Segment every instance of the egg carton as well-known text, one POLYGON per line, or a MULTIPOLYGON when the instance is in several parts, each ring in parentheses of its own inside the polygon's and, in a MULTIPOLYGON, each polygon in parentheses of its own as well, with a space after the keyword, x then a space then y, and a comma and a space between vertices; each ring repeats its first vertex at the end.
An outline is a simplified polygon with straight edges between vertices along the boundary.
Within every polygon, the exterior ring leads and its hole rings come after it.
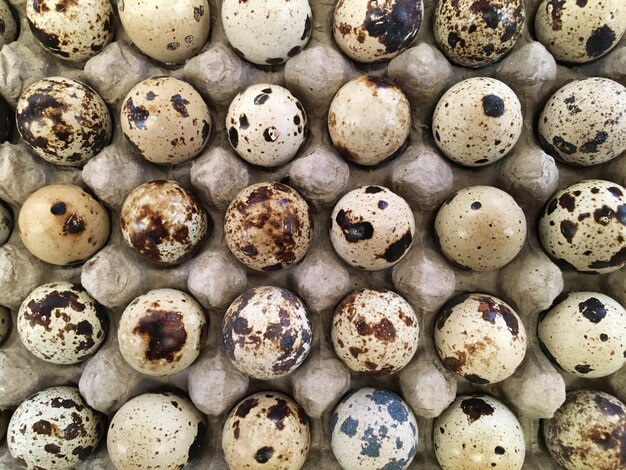
MULTIPOLYGON (((582 66, 561 66, 535 38, 532 25, 539 0, 526 0, 527 20, 524 33, 511 53, 498 63, 476 70, 453 66, 435 46, 432 31, 434 0, 426 0, 422 27, 413 46, 386 64, 358 65, 341 54, 330 33, 334 0, 312 0, 313 26, 311 42, 285 65, 259 68, 241 59, 227 43, 220 17, 220 0, 211 1, 212 37, 199 54, 178 67, 166 67, 147 58, 132 45, 117 18, 114 41, 82 66, 64 63, 42 49, 29 31, 23 1, 10 0, 20 19, 20 38, 0 49, 0 91, 14 109, 21 90, 47 75, 80 79, 94 88, 109 105, 115 126, 112 143, 80 169, 56 167, 34 156, 16 136, 0 147, 0 198, 9 203, 16 217, 27 196, 47 184, 70 183, 88 186, 109 209, 113 227, 109 243, 82 266, 58 267, 42 263, 24 248, 16 229, 0 251, 0 303, 15 312, 33 288, 51 281, 78 281, 110 311, 111 328, 104 345, 89 361, 73 366, 56 366, 37 359, 24 348, 15 330, 0 350, 0 409, 12 409, 33 393, 49 386, 74 383, 91 406, 111 417, 128 399, 146 391, 174 388, 185 392, 209 420, 208 438, 198 457, 188 464, 189 469, 226 469, 221 447, 221 430, 227 413, 238 400, 255 391, 274 390, 289 394, 303 407, 311 422, 312 448, 304 468, 339 469, 329 445, 330 412, 347 391, 370 385, 399 392, 415 413, 420 431, 416 458, 409 468, 438 468, 432 445, 433 421, 459 393, 483 391, 503 400, 518 416, 526 437, 527 453, 524 469, 555 469, 539 434, 540 420, 551 417, 564 400, 566 389, 583 387, 604 390, 626 401, 626 368, 602 379, 581 379, 555 369, 541 351, 535 335, 538 314, 548 308, 562 291, 585 290, 602 292, 626 304, 625 270, 595 276, 560 270, 542 251, 536 232, 536 221, 543 205, 555 191, 582 179, 599 178, 626 185, 626 159, 623 155, 604 165, 575 168, 556 162, 541 149, 535 131, 536 117, 549 97, 566 82, 582 77, 602 75, 626 86, 626 39, 603 58, 582 66), (314 332, 311 353, 302 366, 289 376, 267 382, 250 379, 232 366, 221 347, 220 326, 225 309, 245 289, 265 285, 285 287, 298 294, 307 305, 314 332), (493 385, 474 385, 453 375, 439 361, 433 341, 435 315, 448 299, 461 292, 486 292, 504 299, 518 311, 528 332, 529 346, 524 362, 510 378, 493 385), (314 212, 313 244, 303 261, 291 269, 261 274, 244 268, 225 247, 223 228, 225 209, 237 193, 250 184, 265 181, 286 181, 308 199, 314 212), (439 153, 430 131, 431 117, 438 99, 452 84, 474 76, 495 77, 510 86, 520 98, 524 119, 522 135, 510 154, 494 165, 474 169, 453 165, 439 153), (138 81, 157 76, 171 76, 190 82, 210 104, 214 127, 207 147, 195 160, 170 167, 152 165, 134 156, 124 141, 118 118, 123 97, 138 81), (453 266, 442 257, 432 230, 437 209, 450 194, 469 185, 494 185, 512 194, 525 212, 529 231, 522 251, 509 265, 493 272, 469 272, 453 266), (191 292, 206 310, 209 325, 207 342, 198 360, 185 371, 161 379, 142 375, 126 364, 119 351, 116 330, 121 313, 134 297, 160 286, 191 292), (395 375, 374 377, 352 372, 335 356, 329 337, 334 308, 351 289, 389 288, 405 296, 418 315, 420 331, 419 348, 409 365, 395 375), (213 219, 213 233, 194 258, 174 268, 158 268, 145 264, 123 242, 118 221, 123 200, 138 184, 157 179, 175 180, 198 195, 213 219), (413 120, 408 145, 393 159, 372 169, 349 164, 333 149, 325 121, 332 96, 351 78, 366 74, 386 76, 398 84, 410 100, 413 120), (349 190, 372 183, 389 187, 409 201, 416 220, 415 241, 408 255, 393 268, 371 273, 343 264, 329 242, 328 221, 334 203, 349 190), (271 170, 249 165, 233 154, 224 125, 227 107, 236 94, 255 82, 285 85, 304 104, 309 120, 309 135, 296 160, 271 170)), ((84 469, 114 469, 103 446, 80 466, 84 469)), ((0 469, 18 468, 4 443, 0 449, 0 469)))

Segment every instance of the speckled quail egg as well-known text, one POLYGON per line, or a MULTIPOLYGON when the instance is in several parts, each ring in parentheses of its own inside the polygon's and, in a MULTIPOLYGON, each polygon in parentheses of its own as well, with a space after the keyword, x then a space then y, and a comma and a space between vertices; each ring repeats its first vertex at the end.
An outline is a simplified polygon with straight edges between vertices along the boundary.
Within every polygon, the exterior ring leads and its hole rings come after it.
POLYGON ((112 462, 117 470, 181 470, 198 452, 204 443, 207 432, 206 419, 187 398, 171 392, 161 392, 159 393, 146 393, 132 398, 121 407, 113 417, 110 423, 107 436, 107 451, 112 462))
POLYGON ((411 113, 409 101, 397 85, 385 78, 371 75, 356 78, 344 85, 335 95, 330 105, 328 116, 328 128, 333 145, 342 156, 349 161, 366 166, 376 165, 391 157, 402 148, 409 135, 411 127, 411 113))
POLYGON ((438 0, 434 16, 433 32, 437 45, 451 61, 459 65, 472 68, 479 68, 496 62, 506 55, 515 45, 523 31, 526 13, 523 0, 438 0))
POLYGON ((567 392, 564 404, 557 410, 552 418, 543 421, 543 433, 546 445, 552 457, 567 470, 584 470, 593 469, 601 470, 620 469, 624 467, 624 455, 626 455, 626 405, 615 397, 602 391, 580 389, 567 392))
POLYGON ((226 118, 226 126, 230 143, 232 147, 240 157, 252 164, 265 167, 271 167, 281 165, 293 159, 306 138, 307 117, 303 106, 287 89, 277 85, 265 84, 261 83, 253 85, 237 95, 230 104, 226 118))
POLYGON ((446 92, 439 101, 433 114, 432 129, 436 144, 445 155, 456 163, 467 166, 484 166, 499 160, 509 153, 521 135, 523 123, 521 105, 514 91, 501 81, 487 77, 475 77, 463 81, 455 85, 446 92))
POLYGON ((17 316, 17 330, 24 346, 33 354, 43 360, 56 364, 73 364, 83 361, 96 352, 105 340, 108 328, 108 317, 106 311, 80 285, 68 282, 53 282, 38 287, 31 292, 22 303, 17 316))
POLYGON ((165 64, 180 64, 196 55, 208 40, 211 24, 209 4, 207 0, 118 0, 118 10, 123 27, 131 40, 138 49, 146 55, 165 64))
POLYGON ((405 366, 411 360, 417 349, 419 334, 419 327, 416 315, 411 306, 404 298, 394 292, 387 290, 361 289, 351 293, 342 300, 335 310, 332 326, 332 341, 335 351, 342 361, 352 370, 381 375, 396 372, 405 366))
POLYGON ((212 120, 209 109, 198 92, 189 84, 172 77, 158 77, 145 80, 134 86, 123 101, 120 120, 123 133, 127 142, 136 154, 153 163, 175 165, 196 157, 205 147, 210 137, 212 120))
POLYGON ((277 65, 282 64, 300 52, 308 43, 312 29, 312 13, 308 0, 292 0, 288 2, 278 2, 274 0, 256 0, 252 2, 236 0, 223 0, 222 5, 221 18, 228 41, 236 52, 245 59, 257 65, 277 65))
POLYGON ((539 118, 538 127, 539 138, 542 145, 552 156, 566 163, 582 166, 588 166, 607 162, 626 151, 626 119, 621 118, 626 112, 626 88, 618 83, 609 79, 593 77, 573 81, 558 90, 548 101, 539 118), (598 106, 602 106, 602 112, 598 114, 598 106))
POLYGON ((17 38, 18 30, 17 24, 10 8, 5 0, 0 0, 0 48, 6 44, 13 42, 17 38))
MULTIPOLYGON (((0 143, 7 141, 10 137, 11 131, 13 126, 14 116, 13 112, 4 98, 0 94, 0 143)), ((0 48, 2 47, 0 44, 0 48)))
POLYGON ((414 415, 406 403, 396 394, 387 390, 371 388, 367 387, 353 391, 341 400, 332 414, 330 426, 332 450, 340 465, 345 469, 391 469, 404 470, 409 466, 415 455, 418 438, 417 424, 414 415))
POLYGON ((626 263, 626 188, 612 182, 601 180, 584 180, 557 192, 547 203, 538 223, 540 240, 545 250, 560 266, 588 273, 608 273, 621 269, 626 263))
POLYGON ((80 394, 78 388, 73 386, 57 386, 40 391, 29 397, 17 408, 11 418, 7 433, 7 442, 10 453, 22 467, 30 469, 66 470, 75 468, 89 457, 97 446, 104 434, 105 416, 89 407, 80 394))
POLYGON ((267 380, 287 375, 300 366, 309 353, 312 339, 312 330, 304 304, 294 293, 282 288, 266 286, 249 289, 232 302, 224 316, 222 329, 224 350, 235 367, 253 378, 267 380))
POLYGON ((112 122, 107 106, 100 96, 86 84, 72 79, 61 77, 49 77, 36 82, 22 92, 16 107, 16 116, 17 128, 24 141, 36 155, 53 164, 64 166, 80 166, 97 154, 110 142, 112 134, 112 122))
POLYGON ((500 382, 513 374, 524 358, 527 346, 526 331, 520 318, 513 308, 501 300, 491 295, 475 293, 460 296, 447 303, 438 315, 434 331, 434 338, 437 351, 442 361, 449 369, 472 383, 483 384, 500 382))
POLYGON ((197 197, 174 181, 157 180, 143 184, 132 191, 125 200, 121 210, 120 223, 123 238, 129 246, 145 260, 160 265, 174 265, 182 262, 193 256, 201 245, 209 231, 209 217, 197 197))
POLYGON ((114 27, 114 16, 113 9, 109 0, 36 0, 26 2, 26 14, 31 31, 42 46, 56 56, 64 60, 80 62, 85 61, 99 53, 113 39, 114 27))
POLYGON ((197 359, 206 337, 207 323, 202 309, 195 299, 186 293, 175 289, 163 288, 152 290, 134 299, 126 308, 121 317, 118 329, 118 341, 120 352, 129 365, 140 372, 152 376, 162 376, 174 374, 190 366, 197 359))
POLYGON ((481 394, 460 395, 434 422, 433 437, 435 454, 442 470, 482 470, 492 468, 510 470, 518 470, 522 468, 525 457, 525 442, 522 428, 516 416, 502 403, 489 395, 481 394))
POLYGON ((588 378, 604 377, 618 371, 626 362, 626 310, 615 299, 596 292, 571 292, 550 310, 540 314, 538 326, 538 336, 542 350, 554 363, 569 373, 588 378))
POLYGON ((262 469, 299 470, 303 465, 307 457, 311 443, 308 420, 302 408, 290 398, 280 393, 271 392, 259 392, 249 396, 237 404, 229 414, 224 425, 222 436, 222 447, 228 467, 232 469, 262 469))
POLYGON ((626 30, 626 6, 622 0, 604 0, 600 2, 584 0, 543 0, 539 5, 535 19, 535 31, 538 39, 550 52, 556 60, 573 63, 583 63, 591 61, 606 54, 617 45, 626 30))
POLYGON ((394 0, 382 2, 372 2, 368 0, 340 0, 335 7, 332 26, 334 38, 340 49, 351 58, 358 62, 369 63, 393 58, 410 46, 417 34, 421 26, 423 14, 423 0, 394 0))
POLYGON ((238 260, 250 268, 260 271, 275 271, 289 267, 299 262, 305 255, 311 243, 312 231, 312 220, 308 204, 299 193, 290 187, 280 183, 265 182, 252 185, 244 189, 233 199, 226 212, 224 226, 225 240, 230 250, 238 260))
POLYGON ((110 231, 110 221, 107 209, 92 196, 77 185, 47 185, 31 194, 21 207, 18 220, 18 226, 21 239, 26 248, 35 256, 48 263, 58 265, 66 265, 84 262, 102 248, 108 239, 110 231))
POLYGON ((10 237, 13 230, 14 223, 13 220, 13 215, 9 207, 0 200, 0 246, 7 242, 10 237))
MULTIPOLYGON (((12 319, 10 310, 6 307, 0 306, 0 346, 2 346, 8 338, 11 332, 12 328, 12 319)), ((0 441, 2 438, 0 435, 0 441)))
POLYGON ((438 211, 435 221, 435 230, 442 252, 452 263, 461 268, 476 271, 487 271, 501 268, 517 256, 525 241, 527 230, 526 220, 523 210, 509 194, 497 188, 488 186, 473 186, 459 190, 448 198, 438 211))

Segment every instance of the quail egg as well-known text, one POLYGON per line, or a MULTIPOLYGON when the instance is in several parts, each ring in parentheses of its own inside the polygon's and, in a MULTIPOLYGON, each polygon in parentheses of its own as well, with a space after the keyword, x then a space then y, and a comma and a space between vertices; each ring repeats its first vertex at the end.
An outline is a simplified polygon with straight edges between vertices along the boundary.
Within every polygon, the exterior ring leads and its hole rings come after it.
POLYGON ((334 38, 340 49, 351 58, 358 62, 369 63, 393 58, 410 46, 416 37, 421 26, 423 14, 423 0, 394 0, 383 2, 372 2, 368 0, 340 0, 335 7, 332 26, 334 38))
POLYGON ((207 432, 206 419, 187 398, 171 392, 161 392, 159 393, 146 393, 132 398, 121 407, 113 417, 110 423, 107 436, 107 449, 110 459, 117 470, 181 470, 198 452, 204 443, 207 432))
POLYGON ((434 422, 433 437, 435 454, 442 470, 481 470, 491 468, 510 470, 518 470, 522 468, 525 457, 525 441, 522 428, 517 418, 505 405, 491 396, 483 394, 460 395, 434 422))
POLYGON ((391 391, 367 387, 356 390, 344 397, 335 409, 331 417, 330 429, 332 450, 342 468, 352 470, 381 468, 404 470, 409 466, 415 455, 418 436, 416 419, 407 404, 397 395, 391 391))
POLYGON ((223 319, 222 331, 224 351, 237 369, 254 378, 261 380, 267 380, 287 375, 300 366, 309 353, 312 339, 312 330, 304 304, 294 293, 282 288, 267 286, 253 288, 240 295, 229 307, 223 319))
POLYGON ((541 0, 535 18, 535 31, 538 39, 558 61, 574 63, 583 63, 591 61, 605 55, 618 44, 626 29, 626 6, 622 0, 604 0, 600 2, 584 0, 541 0))
POLYGON ((272 167, 284 164, 293 159, 306 139, 307 117, 304 109, 300 102, 286 89, 278 85, 264 84, 255 84, 238 94, 230 104, 226 118, 226 126, 231 146, 240 157, 252 164, 265 167, 272 167))
POLYGON ((7 432, 7 440, 9 451, 20 465, 30 469, 66 470, 75 468, 89 457, 98 445, 104 434, 105 416, 90 408, 80 394, 78 388, 73 386, 56 386, 38 392, 23 401, 12 415, 7 432))
POLYGON ((522 209, 508 193, 494 187, 486 186, 473 186, 459 190, 448 198, 438 211, 435 221, 435 230, 442 252, 452 263, 461 268, 476 271, 487 271, 501 268, 517 256, 525 241, 527 230, 525 215, 522 209))
POLYGON ((374 166, 393 156, 401 149, 409 136, 411 125, 411 113, 409 101, 397 85, 385 78, 371 75, 356 78, 344 85, 335 95, 330 105, 328 116, 328 128, 333 145, 342 156, 349 161, 366 166, 374 166))
MULTIPOLYGON (((8 338, 11 332, 12 328, 12 319, 10 310, 6 307, 0 306, 0 347, 4 344, 8 338)), ((0 436, 0 440, 3 438, 0 436)))
MULTIPOLYGON (((16 107, 16 116, 17 128, 24 141, 36 155, 53 164, 64 166, 80 166, 97 154, 110 142, 112 134, 112 122, 107 106, 99 95, 84 83, 64 77, 49 77, 36 82, 22 92, 16 107)), ((38 5, 45 5, 42 1, 38 5)))
POLYGON ((6 44, 13 42, 17 38, 18 32, 18 27, 12 12, 5 0, 0 0, 0 49, 6 44))
POLYGON ((293 0, 286 2, 271 0, 256 0, 252 2, 236 0, 223 0, 222 5, 221 18, 228 41, 236 52, 245 59, 257 65, 277 65, 285 63, 290 58, 298 54, 308 43, 312 29, 312 13, 308 0, 293 0))
POLYGON ((222 447, 228 467, 232 469, 263 469, 298 470, 303 466, 308 454, 311 443, 308 420, 302 408, 290 398, 278 392, 259 392, 245 398, 235 406, 226 419, 222 435, 222 447))
POLYGON ((478 68, 495 63, 503 57, 512 49, 523 32, 526 14, 523 0, 439 0, 435 9, 433 31, 435 40, 438 46, 451 61, 459 65, 472 68, 478 68))
POLYGON ((447 91, 439 101, 433 115, 432 128, 436 144, 445 155, 453 161, 464 166, 484 166, 499 160, 509 153, 521 135, 523 124, 521 105, 514 91, 501 81, 486 77, 477 77, 465 80, 455 85, 447 91))
POLYGON ((1 246, 8 241, 10 237, 13 230, 13 225, 14 225, 12 212, 7 205, 5 205, 0 199, 0 246, 1 246))
POLYGON ((124 100, 121 112, 121 127, 127 142, 136 154, 153 163, 175 165, 196 157, 205 147, 210 137, 212 120, 209 109, 198 92, 189 84, 172 77, 158 77, 144 80, 133 87, 124 100))
POLYGON ((626 362, 626 310, 615 300, 603 294, 591 292, 571 292, 550 310, 539 316, 538 333, 541 348, 554 363, 566 371, 581 377, 593 378, 607 376, 619 370, 626 362))
POLYGON ((621 118, 626 112, 626 88, 615 81, 604 78, 592 77, 573 81, 561 88, 550 98, 539 117, 538 128, 540 142, 547 152, 559 160, 573 165, 588 166, 607 162, 626 151, 626 119, 621 118), (598 105, 602 105, 602 113, 598 113, 598 105))
POLYGON ((249 186, 239 193, 230 204, 225 215, 224 230, 227 245, 236 258, 248 267, 258 271, 275 271, 289 267, 299 262, 305 255, 311 243, 312 231, 312 220, 308 205, 302 196, 292 188, 281 183, 265 182, 249 186))
POLYGON ((157 180, 143 184, 132 191, 125 200, 121 210, 120 223, 123 238, 128 245, 145 260, 160 265, 175 265, 187 260, 196 253, 209 231, 209 216, 203 208, 199 200, 191 193, 174 181, 157 180))
POLYGON ((543 434, 548 451, 558 464, 569 470, 586 470, 590 469, 605 470, 623 468, 626 451, 626 405, 612 395, 601 391, 580 389, 567 392, 564 404, 557 410, 552 418, 543 421, 543 434))
MULTIPOLYGON (((5 99, 0 94, 0 143, 7 141, 10 137, 11 132, 12 128, 12 124, 14 120, 14 114, 5 99)), ((0 44, 0 50, 2 47, 0 44)), ((1 11, 1 5, 0 8, 1 11)))
POLYGON ((108 239, 110 231, 110 221, 107 209, 92 196, 76 185, 47 185, 31 194, 23 204, 18 217, 18 227, 21 239, 26 248, 35 256, 46 262, 56 265, 66 265, 80 263, 91 257, 103 247, 108 239))
POLYGON ((560 266, 587 273, 608 273, 621 269, 626 263, 626 188, 612 182, 601 180, 584 180, 557 192, 547 203, 538 223, 540 240, 545 250, 560 266))
POLYGON ((355 371, 382 375, 396 372, 408 364, 417 350, 419 334, 419 327, 416 315, 411 306, 404 298, 394 292, 386 290, 363 289, 354 291, 344 298, 335 310, 332 326, 332 342, 336 353, 349 368, 355 371))
POLYGON ((121 22, 130 39, 139 50, 149 57, 166 64, 181 64, 197 54, 208 40, 211 24, 209 4, 207 0, 118 0, 118 9, 121 22))
POLYGON ((169 375, 182 371, 193 363, 198 356, 206 338, 207 323, 201 306, 189 294, 175 289, 163 288, 152 290, 134 299, 126 308, 121 316, 118 331, 118 341, 120 352, 128 364, 136 370, 146 375, 157 376, 169 375))

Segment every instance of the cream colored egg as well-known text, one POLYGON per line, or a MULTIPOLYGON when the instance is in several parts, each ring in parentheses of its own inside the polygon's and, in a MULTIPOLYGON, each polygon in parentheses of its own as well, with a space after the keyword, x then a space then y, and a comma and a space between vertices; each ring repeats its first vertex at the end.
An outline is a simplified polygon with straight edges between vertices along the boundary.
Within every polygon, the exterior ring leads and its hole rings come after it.
POLYGON ((17 37, 18 30, 16 21, 10 8, 6 1, 7 0, 0 0, 0 25, 2 25, 0 36, 0 48, 6 44, 13 42, 17 37))
POLYGON ((0 246, 7 242, 9 239, 13 230, 14 224, 12 211, 0 199, 0 246))

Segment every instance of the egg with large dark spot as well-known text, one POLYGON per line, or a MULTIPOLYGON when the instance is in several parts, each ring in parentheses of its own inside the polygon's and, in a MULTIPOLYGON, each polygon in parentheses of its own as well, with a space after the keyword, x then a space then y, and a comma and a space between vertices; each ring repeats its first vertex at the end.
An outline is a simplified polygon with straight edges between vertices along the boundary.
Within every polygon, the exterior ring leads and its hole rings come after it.
POLYGON ((18 27, 11 10, 5 0, 0 0, 0 48, 6 44, 13 42, 17 38, 18 32, 18 27))
POLYGON ((13 214, 9 207, 4 202, 0 200, 0 246, 1 246, 8 241, 12 233, 14 226, 13 214))

